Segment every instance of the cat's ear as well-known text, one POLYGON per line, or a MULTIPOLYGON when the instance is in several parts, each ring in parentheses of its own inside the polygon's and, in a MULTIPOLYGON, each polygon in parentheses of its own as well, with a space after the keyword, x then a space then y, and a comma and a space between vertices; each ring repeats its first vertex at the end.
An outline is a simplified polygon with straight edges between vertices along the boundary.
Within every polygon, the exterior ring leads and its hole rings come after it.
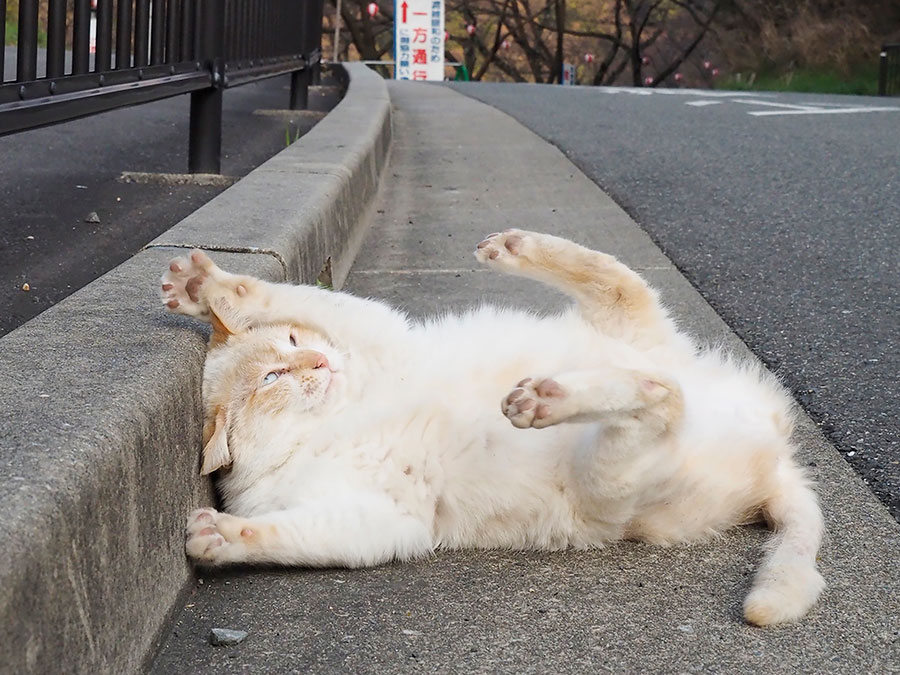
POLYGON ((215 347, 224 343, 229 336, 245 331, 249 326, 247 319, 238 312, 226 298, 215 298, 209 303, 210 321, 213 330, 210 340, 210 347, 215 347))
POLYGON ((210 311, 210 321, 212 328, 212 333, 209 340, 209 347, 211 348, 219 346, 225 343, 229 336, 235 334, 221 320, 215 311, 210 311))
POLYGON ((220 468, 230 465, 232 461, 231 454, 228 446, 227 431, 227 413, 225 407, 221 406, 217 410, 211 433, 203 449, 203 461, 200 475, 208 475, 220 468))

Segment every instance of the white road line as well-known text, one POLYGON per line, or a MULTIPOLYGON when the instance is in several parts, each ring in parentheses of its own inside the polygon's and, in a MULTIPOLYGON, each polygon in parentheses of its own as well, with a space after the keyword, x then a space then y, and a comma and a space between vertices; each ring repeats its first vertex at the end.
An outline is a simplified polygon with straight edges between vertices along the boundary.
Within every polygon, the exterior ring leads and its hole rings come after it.
POLYGON ((735 98, 731 100, 736 103, 765 106, 789 109, 797 111, 810 111, 819 110, 821 109, 810 105, 801 105, 773 102, 775 101, 763 101, 752 99, 741 99, 735 98))
POLYGON ((656 94, 698 96, 698 100, 688 101, 684 104, 696 107, 704 107, 729 102, 773 108, 778 110, 764 110, 746 111, 750 116, 845 114, 883 112, 899 112, 900 107, 892 106, 854 106, 832 103, 815 103, 792 104, 760 99, 760 98, 777 95, 773 93, 755 93, 753 98, 739 98, 740 93, 733 91, 713 91, 694 89, 680 89, 602 86, 595 89, 600 92, 612 94, 625 93, 644 96, 656 94), (709 99, 728 99, 727 101, 709 99))
MULTIPOLYGON (((638 95, 650 95, 657 94, 662 95, 689 96, 702 97, 707 99, 712 98, 732 98, 736 96, 741 96, 741 92, 731 91, 721 91, 690 88, 666 88, 601 86, 595 88, 598 92, 611 94, 626 93, 638 95)), ((761 93, 753 95, 761 97, 771 96, 776 94, 761 93)))
POLYGON ((895 112, 900 111, 900 107, 859 107, 855 108, 841 108, 794 110, 766 111, 748 111, 748 115, 757 116, 788 115, 836 114, 864 113, 881 112, 895 112))
POLYGON ((900 111, 900 107, 853 106, 837 107, 822 107, 809 104, 801 105, 781 103, 770 101, 763 101, 751 99, 732 99, 733 102, 751 105, 780 108, 780 110, 754 111, 746 111, 750 116, 799 115, 836 114, 864 113, 892 111, 900 111))
POLYGON ((849 105, 846 103, 842 103, 810 102, 802 102, 801 105, 812 107, 833 107, 837 108, 846 107, 854 107, 849 105))
MULTIPOLYGON (((707 90, 691 88, 653 88, 651 89, 655 94, 670 95, 683 95, 696 96, 706 98, 732 98, 743 95, 742 93, 734 90, 728 91, 707 90)), ((766 97, 776 95, 765 93, 753 93, 754 96, 766 97)))

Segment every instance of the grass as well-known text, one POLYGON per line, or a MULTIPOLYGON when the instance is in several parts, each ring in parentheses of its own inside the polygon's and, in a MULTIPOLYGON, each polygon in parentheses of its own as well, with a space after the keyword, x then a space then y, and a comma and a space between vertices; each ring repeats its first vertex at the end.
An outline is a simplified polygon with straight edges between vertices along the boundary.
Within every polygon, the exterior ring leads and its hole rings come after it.
POLYGON ((822 93, 856 95, 877 95, 878 83, 878 66, 874 64, 864 64, 851 69, 849 73, 842 73, 836 70, 824 68, 800 68, 781 73, 762 72, 758 73, 738 73, 723 79, 717 83, 717 88, 724 89, 765 91, 786 91, 810 93, 822 93))
POLYGON ((285 146, 287 147, 298 140, 301 136, 301 132, 299 128, 296 128, 294 137, 291 139, 291 131, 292 125, 287 125, 285 131, 285 146))

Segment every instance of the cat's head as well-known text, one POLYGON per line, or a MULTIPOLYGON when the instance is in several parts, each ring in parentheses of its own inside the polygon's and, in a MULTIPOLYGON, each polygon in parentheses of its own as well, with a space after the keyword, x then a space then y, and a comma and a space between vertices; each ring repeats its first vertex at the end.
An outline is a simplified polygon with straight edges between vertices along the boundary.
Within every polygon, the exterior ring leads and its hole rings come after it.
POLYGON ((316 417, 339 399, 343 383, 344 358, 338 349, 324 336, 307 328, 289 325, 271 325, 251 328, 213 344, 205 363, 203 389, 204 411, 204 447, 201 474, 205 475, 233 463, 240 446, 278 436, 308 419, 314 425, 316 417))

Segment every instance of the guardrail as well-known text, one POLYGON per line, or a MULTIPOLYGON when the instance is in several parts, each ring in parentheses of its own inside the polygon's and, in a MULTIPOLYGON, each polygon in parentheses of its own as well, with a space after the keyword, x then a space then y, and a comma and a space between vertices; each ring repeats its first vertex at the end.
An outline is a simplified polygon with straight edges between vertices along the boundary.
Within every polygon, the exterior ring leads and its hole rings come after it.
MULTIPOLYGON (((291 73, 290 109, 307 107, 309 86, 319 67, 323 0, 42 0, 18 0, 18 36, 13 79, 0 78, 0 136, 119 108, 187 93, 191 94, 189 168, 191 172, 218 173, 220 169, 222 93, 226 88, 285 73, 291 73), (39 30, 46 24, 46 53, 39 49, 39 30), (42 3, 47 15, 38 17, 42 3)), ((14 0, 0 0, 0 15, 5 21, 14 0)), ((5 50, 0 50, 0 75, 5 71, 5 50)))
POLYGON ((883 45, 880 55, 879 76, 879 85, 878 94, 881 96, 900 96, 900 44, 883 45))

